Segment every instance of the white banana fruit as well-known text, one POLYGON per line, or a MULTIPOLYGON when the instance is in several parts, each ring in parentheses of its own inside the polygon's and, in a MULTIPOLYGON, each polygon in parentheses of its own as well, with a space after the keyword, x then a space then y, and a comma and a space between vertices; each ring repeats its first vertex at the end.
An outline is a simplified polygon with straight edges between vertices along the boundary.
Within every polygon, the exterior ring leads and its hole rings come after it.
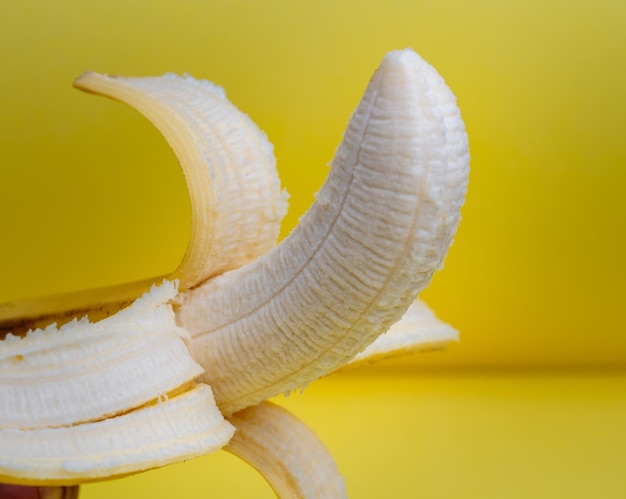
POLYGON ((225 446, 261 471, 280 497, 343 497, 345 490, 333 460, 310 430, 280 408, 264 403, 266 399, 302 386, 345 365, 456 340, 456 332, 438 320, 416 297, 442 263, 457 227, 467 185, 469 159, 467 139, 455 98, 435 70, 408 48, 388 54, 372 78, 337 151, 329 177, 309 212, 288 238, 274 248, 287 197, 281 191, 270 144, 254 124, 227 100, 221 88, 189 77, 125 78, 86 73, 75 82, 78 88, 126 102, 154 121, 178 155, 188 186, 192 207, 192 232, 188 249, 179 268, 161 285, 127 307, 147 284, 0 307, 0 402, 0 481, 32 484, 71 484, 139 471, 212 451, 225 446), (26 333, 26 328, 55 321, 61 324, 84 312, 92 318, 26 333), (331 489, 317 488, 329 476, 331 489), (291 430, 300 436, 290 441, 291 430))
POLYGON ((371 80, 336 153, 328 179, 312 207, 292 233, 277 248, 248 265, 218 277, 178 297, 177 321, 192 334, 191 352, 207 372, 200 378, 213 386, 218 404, 227 415, 278 394, 297 388, 342 366, 396 322, 428 283, 434 271, 441 266, 457 226, 467 180, 467 157, 450 154, 456 148, 467 151, 463 125, 453 96, 437 73, 411 50, 388 54, 371 80))

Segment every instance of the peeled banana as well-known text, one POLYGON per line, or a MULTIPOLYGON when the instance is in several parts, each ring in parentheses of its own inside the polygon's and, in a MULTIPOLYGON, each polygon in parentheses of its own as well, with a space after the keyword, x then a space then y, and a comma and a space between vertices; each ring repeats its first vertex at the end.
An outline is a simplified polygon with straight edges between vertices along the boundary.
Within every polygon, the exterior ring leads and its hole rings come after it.
POLYGON ((416 297, 441 266, 459 222, 469 171, 468 141, 455 98, 436 71, 410 49, 388 53, 371 80, 337 150, 328 178, 310 210, 289 237, 276 246, 279 226, 286 209, 286 195, 281 189, 270 143, 255 124, 228 101, 222 89, 208 82, 168 74, 158 78, 128 78, 86 73, 74 82, 77 88, 125 102, 144 114, 163 133, 180 160, 192 203, 192 230, 188 249, 178 269, 144 294, 150 283, 0 306, 0 482, 28 484, 74 484, 137 472, 225 448, 259 469, 280 497, 345 497, 345 487, 331 456, 308 428, 284 410, 265 401, 342 368, 385 356, 439 345, 456 338, 456 331, 439 321, 416 297))

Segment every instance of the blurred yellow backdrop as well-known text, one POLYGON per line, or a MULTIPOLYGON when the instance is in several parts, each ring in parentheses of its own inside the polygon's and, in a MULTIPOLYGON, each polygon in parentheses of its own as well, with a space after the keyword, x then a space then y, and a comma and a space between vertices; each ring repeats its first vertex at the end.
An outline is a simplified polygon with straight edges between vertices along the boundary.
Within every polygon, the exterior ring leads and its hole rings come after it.
MULTIPOLYGON (((2 240, 0 247, 0 301, 100 286, 166 273, 175 268, 185 249, 190 215, 184 185, 174 157, 159 134, 139 115, 122 105, 74 91, 70 82, 84 70, 131 75, 152 75, 172 71, 209 79, 225 87, 230 99, 264 129, 275 146, 281 178, 291 197, 284 235, 296 224, 325 178, 328 163, 363 89, 385 52, 410 45, 439 70, 457 96, 469 134, 472 157, 470 189, 460 229, 444 268, 423 295, 440 317, 460 329, 462 341, 445 352, 411 358, 401 366, 489 367, 516 366, 623 366, 626 359, 625 283, 626 223, 626 97, 626 4, 612 0, 416 1, 281 1, 109 0, 105 2, 25 0, 0 4, 0 45, 2 49, 0 161, 2 240)), ((157 495, 163 488, 151 477, 187 476, 175 467, 121 482, 115 497, 134 497, 151 479, 157 495)), ((327 402, 332 403, 336 387, 369 387, 369 381, 352 374, 351 383, 325 380, 327 402)), ((402 405, 405 393, 397 389, 396 410, 419 415, 423 397, 402 405)), ((368 418, 385 386, 377 382, 372 389, 373 400, 360 405, 368 418)), ((484 392, 480 376, 467 392, 497 399, 498 390, 484 392)), ((436 484, 409 482, 407 496, 436 484)), ((231 497, 260 497, 254 484, 231 497)), ((434 384, 445 392, 457 386, 447 378, 434 384)), ((556 381, 537 393, 560 393, 561 385, 556 381)), ((215 471, 187 472, 210 482, 215 471)), ((365 485, 355 497, 380 497, 365 485)), ((400 452, 397 463, 409 462, 409 448, 400 452)), ((104 491, 95 486, 85 489, 85 498, 104 491)), ((510 419, 520 407, 507 407, 502 416, 510 419)), ((532 458, 532 448, 525 448, 517 458, 532 458)), ((230 485, 245 487, 246 480, 231 479, 230 485)), ((329 426, 325 441, 339 437, 329 426)), ((431 497, 467 497, 453 492, 431 497)), ((237 462, 234 474, 249 472, 237 462)), ((366 484, 372 471, 361 471, 366 484)), ((608 386, 621 387, 618 376, 608 386)), ((608 454, 618 458, 618 445, 608 454)))

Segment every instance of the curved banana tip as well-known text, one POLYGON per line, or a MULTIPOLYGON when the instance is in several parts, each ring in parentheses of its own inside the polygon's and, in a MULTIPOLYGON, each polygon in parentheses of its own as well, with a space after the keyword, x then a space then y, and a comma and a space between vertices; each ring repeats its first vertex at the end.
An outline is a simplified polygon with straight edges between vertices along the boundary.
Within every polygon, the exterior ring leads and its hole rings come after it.
POLYGON ((388 65, 393 64, 405 64, 409 62, 418 61, 424 61, 413 49, 406 47, 408 48, 394 50, 387 52, 380 63, 379 68, 382 68, 388 65))
POLYGON ((407 78, 406 72, 411 69, 418 70, 422 70, 430 65, 411 48, 402 49, 391 51, 386 54, 371 79, 383 78, 386 82, 388 78, 392 80, 394 87, 401 86, 411 82, 407 78))
POLYGON ((111 79, 118 78, 114 75, 103 74, 93 71, 85 71, 79 76, 75 79, 73 83, 73 87, 80 90, 88 93, 97 94, 101 93, 97 86, 98 83, 106 82, 106 80, 111 79))
POLYGON ((97 73, 93 71, 85 71, 73 81, 73 86, 78 89, 85 90, 86 90, 85 85, 85 80, 86 80, 90 79, 95 73, 97 76, 97 73))
POLYGON ((387 52, 384 57, 382 61, 380 66, 384 66, 386 64, 390 62, 396 62, 401 61, 402 63, 418 61, 425 63, 424 59, 419 55, 416 51, 409 47, 406 48, 394 50, 387 52))

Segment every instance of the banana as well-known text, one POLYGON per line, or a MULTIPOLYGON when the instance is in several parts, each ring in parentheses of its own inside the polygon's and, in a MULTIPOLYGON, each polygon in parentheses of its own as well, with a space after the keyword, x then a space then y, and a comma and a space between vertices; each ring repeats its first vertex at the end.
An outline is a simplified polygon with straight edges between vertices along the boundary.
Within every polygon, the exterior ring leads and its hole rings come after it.
POLYGON ((178 156, 190 192, 192 227, 190 242, 180 266, 157 287, 148 282, 0 307, 0 450, 0 479, 8 483, 68 485, 137 472, 225 447, 259 469, 280 497, 344 497, 345 488, 331 456, 309 429, 287 412, 264 401, 348 366, 455 340, 458 335, 415 298, 442 264, 455 233, 467 187, 469 160, 467 137, 454 96, 434 69, 410 49, 388 53, 369 83, 332 162, 329 176, 309 211, 289 237, 276 246, 280 222, 286 210, 286 194, 281 190, 271 146, 264 134, 211 83, 168 74, 157 78, 127 78, 87 72, 74 82, 77 88, 125 102, 144 114, 162 132, 178 156))

